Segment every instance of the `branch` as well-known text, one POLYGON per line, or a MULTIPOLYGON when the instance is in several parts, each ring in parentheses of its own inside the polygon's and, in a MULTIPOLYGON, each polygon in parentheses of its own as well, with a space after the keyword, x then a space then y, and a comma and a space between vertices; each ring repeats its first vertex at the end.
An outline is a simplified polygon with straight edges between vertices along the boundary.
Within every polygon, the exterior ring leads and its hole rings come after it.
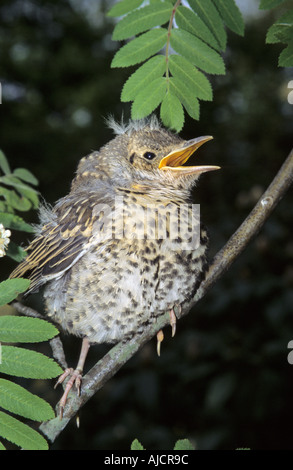
MULTIPOLYGON (((256 235, 289 188, 293 180, 293 149, 270 185, 246 219, 226 244, 213 259, 206 277, 193 299, 182 306, 180 317, 187 314, 190 310, 208 291, 232 264, 237 257, 241 254, 251 240, 256 235)), ((79 410, 133 355, 161 329, 170 323, 169 312, 157 319, 155 323, 146 328, 142 334, 135 336, 129 340, 120 342, 115 346, 83 377, 81 397, 72 392, 69 395, 63 419, 58 417, 41 424, 40 429, 47 438, 53 442, 79 410)))

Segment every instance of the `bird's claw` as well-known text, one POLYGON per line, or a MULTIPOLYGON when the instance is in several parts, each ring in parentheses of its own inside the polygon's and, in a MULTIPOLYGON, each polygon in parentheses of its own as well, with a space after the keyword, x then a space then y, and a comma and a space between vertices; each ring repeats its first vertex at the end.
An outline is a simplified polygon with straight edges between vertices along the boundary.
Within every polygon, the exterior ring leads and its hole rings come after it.
POLYGON ((65 378, 66 379, 69 375, 70 377, 65 387, 64 392, 60 400, 59 405, 59 416, 61 420, 63 417, 64 408, 66 404, 68 395, 74 384, 76 388, 78 396, 80 396, 81 383, 82 379, 81 371, 78 369, 75 370, 71 368, 67 368, 64 372, 59 378, 55 385, 54 389, 55 388, 60 384, 64 382, 65 378))
POLYGON ((170 323, 172 330, 172 337, 174 337, 176 332, 176 320, 177 322, 176 316, 174 310, 175 309, 171 309, 169 313, 170 317, 170 323))
POLYGON ((66 368, 64 372, 59 377, 57 381, 54 386, 54 389, 56 389, 59 384, 63 383, 63 382, 70 374, 71 376, 74 371, 73 368, 66 368))
MULTIPOLYGON (((172 330, 172 337, 174 337, 176 332, 176 325, 177 319, 173 307, 169 312, 170 319, 170 323, 172 330)), ((157 352, 158 356, 160 356, 161 346, 161 344, 164 338, 164 335, 162 330, 159 330, 158 334, 157 332, 157 352)), ((177 307, 180 315, 181 312, 181 306, 179 305, 177 307)))
POLYGON ((158 330, 160 331, 157 334, 157 352, 158 356, 160 356, 161 344, 164 338, 164 335, 162 330, 158 330))

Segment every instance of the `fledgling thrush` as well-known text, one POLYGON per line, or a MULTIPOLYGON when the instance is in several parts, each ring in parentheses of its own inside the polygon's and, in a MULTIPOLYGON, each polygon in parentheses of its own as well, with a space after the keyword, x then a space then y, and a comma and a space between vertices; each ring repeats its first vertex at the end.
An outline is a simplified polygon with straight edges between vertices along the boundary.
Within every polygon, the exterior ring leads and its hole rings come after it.
MULTIPOLYGON (((80 392, 81 376, 90 343, 113 343, 139 332, 161 315, 169 310, 173 336, 176 328, 175 307, 179 308, 183 302, 193 297, 202 279, 206 269, 207 233, 193 214, 191 191, 201 173, 220 168, 216 166, 183 166, 196 149, 213 137, 207 136, 185 141, 178 136, 161 127, 157 119, 153 117, 148 120, 136 121, 118 125, 112 119, 111 124, 117 136, 98 151, 94 151, 80 161, 68 195, 59 200, 52 210, 44 206, 40 211, 40 230, 28 248, 26 258, 13 272, 10 277, 26 277, 32 281, 28 293, 34 293, 45 283, 44 295, 47 315, 66 331, 83 339, 81 352, 77 368, 66 370, 56 383, 61 383, 66 377, 71 375, 60 402, 61 416, 69 391, 74 383, 80 392)), ((158 355, 163 335, 161 330, 158 334, 158 355)))

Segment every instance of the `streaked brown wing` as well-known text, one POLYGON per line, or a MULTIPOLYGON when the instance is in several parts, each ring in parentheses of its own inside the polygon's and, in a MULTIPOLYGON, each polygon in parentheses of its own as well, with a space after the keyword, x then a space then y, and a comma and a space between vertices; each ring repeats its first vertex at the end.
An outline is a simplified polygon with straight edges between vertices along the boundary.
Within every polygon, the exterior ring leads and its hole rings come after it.
POLYGON ((61 277, 88 249, 92 234, 93 220, 93 208, 98 201, 97 194, 79 195, 72 198, 68 197, 59 201, 52 212, 52 221, 48 223, 44 226, 40 235, 34 239, 27 249, 27 256, 21 264, 11 273, 10 278, 23 277, 31 280, 31 284, 29 289, 26 294, 36 292, 41 285, 54 278, 61 277))

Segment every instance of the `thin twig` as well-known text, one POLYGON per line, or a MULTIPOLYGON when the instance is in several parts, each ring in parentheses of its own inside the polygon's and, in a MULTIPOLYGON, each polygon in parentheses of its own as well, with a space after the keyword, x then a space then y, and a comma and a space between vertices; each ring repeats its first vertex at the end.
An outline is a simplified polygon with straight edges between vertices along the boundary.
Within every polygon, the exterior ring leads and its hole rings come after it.
POLYGON ((289 188, 293 181, 293 148, 290 153, 270 185, 259 200, 248 216, 222 249, 217 253, 212 262, 205 280, 201 284, 193 300, 185 306, 182 313, 186 313, 207 291, 217 280, 232 264, 235 260, 243 251, 251 240, 256 236, 274 209, 281 200, 289 188))
MULTIPOLYGON (((231 265, 242 252, 251 240, 259 231, 274 209, 289 188, 293 180, 293 149, 273 181, 249 215, 223 248, 215 257, 211 264, 205 280, 204 280, 192 301, 184 304, 182 308, 181 316, 187 314, 194 305, 200 300, 231 265)), ((70 392, 63 419, 56 418, 41 424, 40 429, 49 440, 53 442, 70 420, 87 401, 147 342, 161 329, 168 325, 170 320, 168 312, 157 319, 156 323, 149 326, 141 335, 137 335, 126 342, 120 342, 114 347, 88 372, 83 379, 81 396, 77 396, 74 392, 70 392)))
POLYGON ((44 319, 44 316, 35 310, 29 307, 24 305, 21 303, 17 301, 11 303, 11 306, 16 309, 19 313, 23 314, 23 315, 31 317, 44 319))
MULTIPOLYGON (((60 336, 52 338, 49 342, 52 352, 54 358, 63 368, 67 368, 67 364, 63 347, 60 336)), ((13 307, 20 313, 24 315, 36 318, 45 319, 45 317, 37 311, 29 307, 28 307, 17 301, 16 301, 11 304, 12 308, 13 307)))

